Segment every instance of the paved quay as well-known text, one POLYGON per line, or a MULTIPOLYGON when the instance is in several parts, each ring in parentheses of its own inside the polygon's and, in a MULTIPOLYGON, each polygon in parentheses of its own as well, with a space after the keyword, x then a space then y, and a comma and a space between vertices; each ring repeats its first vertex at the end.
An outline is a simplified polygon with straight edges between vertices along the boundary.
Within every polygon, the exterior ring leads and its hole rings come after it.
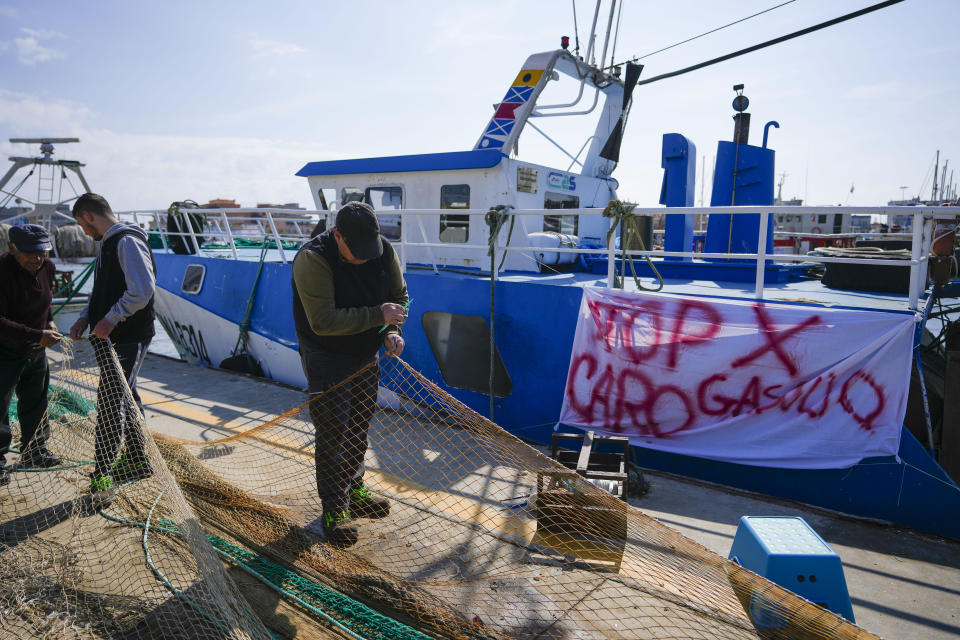
MULTIPOLYGON (((885 638, 911 638, 941 640, 960 637, 960 542, 839 515, 831 512, 655 472, 644 474, 652 487, 649 494, 630 503, 715 552, 726 557, 741 515, 798 515, 804 518, 841 557, 856 619, 862 627, 885 638)), ((147 424, 151 430, 191 440, 212 440, 257 426, 307 401, 303 390, 243 375, 196 366, 150 353, 141 372, 139 386, 146 411, 147 424)))

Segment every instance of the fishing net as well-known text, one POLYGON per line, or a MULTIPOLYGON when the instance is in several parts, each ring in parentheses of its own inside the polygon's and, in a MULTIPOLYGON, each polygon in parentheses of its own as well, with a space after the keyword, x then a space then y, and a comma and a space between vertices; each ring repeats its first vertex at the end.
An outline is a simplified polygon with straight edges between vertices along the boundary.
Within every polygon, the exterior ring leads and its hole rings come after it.
MULTIPOLYGON (((55 420, 49 448, 70 459, 60 468, 33 473, 23 470, 1 491, 0 630, 13 637, 268 637, 222 564, 242 566, 327 627, 355 638, 873 638, 864 630, 715 554, 632 507, 465 407, 397 358, 385 358, 277 418, 231 437, 193 443, 157 433, 146 434, 146 455, 155 472, 148 478, 120 485, 115 500, 99 514, 83 509, 98 414, 65 413, 55 420), (350 520, 325 519, 318 484, 330 515, 346 504, 350 520), (352 527, 355 538, 333 541, 334 534, 352 527), (363 485, 356 480, 363 463, 363 485)), ((84 342, 54 365, 55 384, 90 401, 96 398, 99 369, 84 342)), ((130 403, 129 389, 115 401, 130 403)))
MULTIPOLYGON (((36 467, 8 453, 9 484, 0 487, 0 638, 271 638, 270 633, 252 613, 225 570, 174 477, 167 468, 153 439, 149 438, 114 351, 108 341, 70 343, 48 350, 51 361, 51 382, 47 412, 51 433, 45 446, 63 461, 53 468, 36 467), (107 464, 115 479, 92 492, 91 480, 98 443, 102 451, 118 450, 117 465, 107 464), (124 462, 141 466, 139 471, 122 466, 124 462), (135 461, 128 450, 142 448, 135 461)), ((17 402, 12 403, 10 414, 17 416, 17 402)), ((14 443, 14 452, 20 452, 22 443, 14 443)), ((15 440, 20 425, 13 421, 15 440)))

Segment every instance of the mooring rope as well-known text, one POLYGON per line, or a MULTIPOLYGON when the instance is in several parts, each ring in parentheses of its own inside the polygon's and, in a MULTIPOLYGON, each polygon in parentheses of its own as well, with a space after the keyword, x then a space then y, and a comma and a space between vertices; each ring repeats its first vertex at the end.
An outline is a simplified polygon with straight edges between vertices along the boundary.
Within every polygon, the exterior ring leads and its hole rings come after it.
POLYGON ((625 263, 629 262, 631 272, 638 290, 655 292, 662 290, 665 282, 648 255, 643 256, 655 275, 658 282, 657 288, 647 288, 642 285, 636 272, 632 257, 629 256, 627 247, 631 244, 631 240, 636 240, 643 252, 647 250, 643 241, 639 226, 639 216, 632 214, 637 205, 625 203, 619 200, 611 200, 603 211, 602 215, 615 221, 607 232, 606 241, 607 251, 614 251, 613 245, 613 234, 618 227, 622 227, 624 232, 621 242, 621 271, 619 277, 614 269, 614 287, 622 289, 624 281, 626 267, 625 263))
POLYGON ((510 224, 508 231, 507 246, 509 246, 514 226, 515 218, 507 212, 513 205, 497 205, 489 210, 485 216, 485 221, 490 229, 488 254, 491 258, 490 277, 490 308, 489 315, 490 329, 489 352, 489 378, 488 382, 489 400, 489 420, 494 421, 494 409, 495 397, 494 390, 495 368, 495 356, 496 352, 494 332, 495 328, 494 314, 495 310, 495 285, 497 272, 502 269, 508 251, 504 250, 499 267, 496 266, 496 241, 503 226, 509 216, 510 224))

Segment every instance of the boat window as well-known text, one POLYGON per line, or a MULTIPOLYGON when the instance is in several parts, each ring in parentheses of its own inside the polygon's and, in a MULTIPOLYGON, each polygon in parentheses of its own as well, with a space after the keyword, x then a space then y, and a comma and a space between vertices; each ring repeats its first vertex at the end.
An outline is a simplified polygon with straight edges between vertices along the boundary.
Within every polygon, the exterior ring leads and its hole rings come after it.
MULTIPOLYGON (((468 241, 469 233, 469 215, 463 214, 442 214, 440 218, 440 231, 439 238, 441 242, 464 243, 468 241)), ((470 189, 469 185, 463 184, 459 185, 441 185, 440 209, 470 209, 470 189)))
MULTIPOLYGON (((489 353, 490 335, 487 321, 484 317, 431 311, 423 313, 422 324, 439 367, 445 384, 450 387, 469 390, 485 394, 489 393, 489 353)), ((498 349, 495 349, 494 380, 494 396, 507 397, 512 391, 512 382, 506 370, 498 349)))
MULTIPOLYGON (((399 210, 403 208, 402 197, 402 187, 396 186, 388 187, 370 187, 365 190, 365 202, 378 212, 399 210)), ((389 240, 400 240, 401 219, 400 215, 389 215, 378 214, 382 235, 389 240)))
POLYGON ((318 195, 319 210, 330 211, 335 210, 336 206, 336 190, 331 188, 320 188, 317 193, 318 195))
POLYGON ((343 188, 341 192, 341 206, 342 206, 350 202, 360 202, 364 200, 364 194, 362 190, 355 188, 343 188))
POLYGON ((192 264, 187 266, 182 280, 181 291, 186 294, 197 294, 201 291, 205 274, 205 266, 201 265, 192 264))
POLYGON ((523 166, 517 168, 517 191, 527 193, 537 193, 538 170, 523 166))
POLYGON ((823 224, 827 222, 827 215, 825 214, 820 214, 818 217, 818 223, 823 224))
MULTIPOLYGON (((545 215, 543 230, 547 232, 555 232, 572 235, 577 235, 578 231, 578 215, 545 215)), ((579 196, 547 191, 545 195, 544 209, 579 209, 579 196)))

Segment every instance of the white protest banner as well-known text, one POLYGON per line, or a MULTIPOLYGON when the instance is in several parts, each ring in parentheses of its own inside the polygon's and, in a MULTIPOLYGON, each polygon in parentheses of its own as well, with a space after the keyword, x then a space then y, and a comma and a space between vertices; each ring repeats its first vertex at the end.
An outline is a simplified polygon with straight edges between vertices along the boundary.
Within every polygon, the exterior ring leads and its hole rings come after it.
POLYGON ((629 436, 632 444, 670 452, 735 463, 786 468, 845 468, 868 456, 897 455, 910 378, 914 317, 908 314, 617 291, 585 287, 571 358, 560 422, 608 434, 629 436))

